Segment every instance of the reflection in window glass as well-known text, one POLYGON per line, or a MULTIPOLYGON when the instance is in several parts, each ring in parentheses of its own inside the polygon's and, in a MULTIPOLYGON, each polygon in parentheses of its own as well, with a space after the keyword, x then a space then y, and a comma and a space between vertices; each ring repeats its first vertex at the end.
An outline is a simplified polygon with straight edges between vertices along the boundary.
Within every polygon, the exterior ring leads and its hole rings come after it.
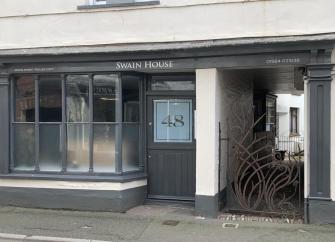
POLYGON ((139 168, 139 125, 137 124, 123 124, 123 130, 122 128, 123 134, 122 153, 123 171, 129 171, 138 170, 139 168))
POLYGON ((93 150, 94 168, 94 172, 115 172, 116 149, 116 142, 115 138, 116 130, 116 125, 102 125, 94 125, 94 137, 93 150))
POLYGON ((39 80, 39 118, 40 122, 62 122, 62 91, 61 80, 60 76, 41 76, 39 80))
POLYGON ((139 78, 135 76, 129 76, 126 75, 122 76, 122 95, 123 117, 123 121, 126 122, 139 122, 140 117, 139 114, 139 78))
POLYGON ((35 120, 35 82, 33 76, 22 76, 15 79, 15 84, 14 82, 15 89, 14 93, 15 97, 15 115, 14 120, 17 122, 34 122, 35 120))
POLYGON ((117 104, 119 90, 118 89, 119 84, 119 79, 117 75, 95 75, 93 81, 93 98, 94 112, 93 116, 94 116, 93 120, 96 122, 116 122, 115 114, 116 116, 116 102, 117 104))
POLYGON ((151 90, 164 91, 172 90, 175 91, 194 91, 195 89, 195 79, 194 75, 155 75, 152 77, 151 84, 151 90))
POLYGON ((89 126, 86 124, 69 124, 67 127, 67 171, 75 171, 88 172, 89 168, 89 126))
POLYGON ((66 98, 67 122, 89 122, 89 77, 86 75, 71 75, 67 77, 66 84, 66 98))
POLYGON ((39 151, 40 151, 39 156, 39 165, 41 171, 61 171, 62 165, 61 158, 62 160, 62 146, 60 138, 61 137, 60 133, 60 125, 55 125, 46 124, 40 125, 39 134, 40 134, 39 151))
POLYGON ((34 170, 35 166, 35 132, 34 125, 32 124, 16 124, 13 126, 14 150, 14 158, 13 156, 14 164, 14 169, 17 170, 34 170))

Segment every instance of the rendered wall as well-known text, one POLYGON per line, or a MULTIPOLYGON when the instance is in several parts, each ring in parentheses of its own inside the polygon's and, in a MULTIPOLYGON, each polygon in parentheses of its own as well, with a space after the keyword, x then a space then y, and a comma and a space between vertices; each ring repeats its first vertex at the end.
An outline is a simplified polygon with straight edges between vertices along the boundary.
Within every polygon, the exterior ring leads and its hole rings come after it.
POLYGON ((75 0, 71 1, 63 0, 2 0, 0 10, 0 49, 9 49, 43 47, 74 46, 123 43, 166 42, 199 40, 220 39, 247 37, 284 36, 314 34, 335 32, 335 17, 334 13, 335 1, 326 0, 295 0, 223 1, 203 0, 177 1, 162 0, 160 5, 154 6, 123 8, 113 8, 98 10, 77 10, 77 6, 88 2, 83 0, 75 0))
POLYGON ((276 94, 278 98, 277 99, 277 113, 279 116, 279 131, 278 135, 281 136, 287 136, 287 138, 290 134, 290 107, 294 108, 298 108, 298 126, 299 134, 303 136, 304 134, 304 95, 299 95, 301 96, 296 95, 286 94, 276 94))
POLYGON ((215 196, 218 192, 218 157, 219 119, 220 115, 218 114, 219 106, 218 108, 220 97, 218 94, 219 89, 219 72, 215 69, 198 69, 196 72, 196 118, 195 122, 196 130, 196 187, 196 195, 207 196, 215 196))
POLYGON ((221 116, 220 121, 221 119, 222 138, 227 138, 230 140, 223 140, 221 144, 221 171, 220 185, 221 189, 227 188, 227 192, 231 188, 227 182, 229 179, 229 174, 234 175, 230 172, 229 168, 234 159, 234 147, 236 147, 235 139, 237 141, 246 134, 243 132, 251 127, 253 119, 253 76, 247 71, 222 71, 220 77, 221 98, 220 102, 221 116))

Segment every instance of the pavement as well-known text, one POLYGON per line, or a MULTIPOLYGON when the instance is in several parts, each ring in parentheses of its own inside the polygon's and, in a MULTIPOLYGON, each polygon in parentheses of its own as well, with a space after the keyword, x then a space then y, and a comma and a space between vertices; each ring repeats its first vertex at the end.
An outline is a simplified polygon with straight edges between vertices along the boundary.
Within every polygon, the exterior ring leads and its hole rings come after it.
POLYGON ((11 207, 0 207, 0 242, 32 241, 85 242, 118 241, 156 241, 209 242, 213 241, 232 242, 236 241, 247 242, 291 242, 314 242, 318 241, 330 242, 335 241, 335 225, 327 225, 319 226, 315 225, 293 224, 247 221, 228 221, 217 219, 208 219, 196 216, 193 207, 189 206, 169 205, 156 205, 152 204, 137 207, 123 214, 108 212, 88 212, 21 208, 11 207))

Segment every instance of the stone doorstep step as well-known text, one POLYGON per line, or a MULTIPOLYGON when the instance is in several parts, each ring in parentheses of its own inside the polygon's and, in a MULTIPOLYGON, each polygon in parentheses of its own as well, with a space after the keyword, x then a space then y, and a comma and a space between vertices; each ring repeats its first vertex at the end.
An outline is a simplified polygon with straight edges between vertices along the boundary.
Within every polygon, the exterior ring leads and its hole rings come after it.
POLYGON ((34 241, 53 242, 111 242, 109 241, 96 240, 82 239, 71 238, 53 237, 46 236, 28 235, 13 234, 7 233, 0 233, 0 239, 7 239, 13 241, 34 241))

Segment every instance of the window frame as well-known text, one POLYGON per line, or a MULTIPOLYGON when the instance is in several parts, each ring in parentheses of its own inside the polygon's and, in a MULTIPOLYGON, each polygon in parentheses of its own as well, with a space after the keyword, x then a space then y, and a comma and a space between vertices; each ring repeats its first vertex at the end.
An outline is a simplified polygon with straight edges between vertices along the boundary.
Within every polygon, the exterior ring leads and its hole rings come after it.
POLYGON ((122 133, 123 126, 130 123, 139 125, 139 137, 142 137, 144 132, 144 117, 143 113, 144 97, 144 86, 145 80, 143 75, 137 73, 127 72, 81 72, 79 73, 61 73, 15 74, 10 77, 10 152, 9 168, 10 174, 39 174, 45 176, 51 175, 88 176, 92 176, 96 177, 103 176, 110 176, 110 177, 144 172, 144 159, 142 149, 144 141, 140 138, 138 144, 139 148, 138 161, 139 166, 137 170, 123 171, 122 146, 123 142, 122 133), (54 122, 39 122, 39 94, 38 85, 40 76, 54 76, 56 75, 60 76, 62 91, 62 121, 57 123, 60 127, 60 136, 62 150, 61 163, 62 168, 61 171, 40 171, 39 166, 39 148, 40 136, 39 134, 40 124, 57 124, 54 122), (93 79, 94 75, 117 75, 119 80, 117 85, 119 90, 115 113, 115 122, 94 122, 93 117, 93 79), (66 87, 66 77, 72 75, 87 75, 89 78, 89 115, 90 117, 88 122, 68 122, 67 118, 66 87), (112 124, 116 126, 115 143, 115 150, 117 154, 115 160, 115 172, 94 172, 93 148, 94 136, 93 129, 95 124, 112 124), (89 124, 89 171, 67 171, 67 124, 89 124), (34 170, 17 170, 14 166, 14 135, 13 130, 15 124, 33 124, 35 129, 35 166, 34 170), (16 78, 21 76, 32 76, 35 84, 35 122, 15 122, 15 82, 16 78), (137 77, 139 84, 139 112, 140 114, 138 122, 123 122, 122 118, 123 114, 122 99, 122 75, 132 75, 137 77))
POLYGON ((106 3, 98 3, 94 0, 90 0, 86 5, 81 5, 77 7, 78 10, 82 10, 97 9, 105 8, 124 7, 136 7, 145 6, 158 5, 160 4, 160 0, 147 0, 141 1, 133 0, 135 1, 128 0, 122 1, 108 2, 108 0, 106 0, 106 3))
POLYGON ((299 108, 295 107, 290 107, 289 120, 290 118, 290 136, 298 136, 299 134, 299 108), (296 115, 295 116, 295 120, 293 120, 293 113, 294 111, 296 115), (294 131, 293 128, 293 122, 295 122, 295 127, 296 127, 294 131))

